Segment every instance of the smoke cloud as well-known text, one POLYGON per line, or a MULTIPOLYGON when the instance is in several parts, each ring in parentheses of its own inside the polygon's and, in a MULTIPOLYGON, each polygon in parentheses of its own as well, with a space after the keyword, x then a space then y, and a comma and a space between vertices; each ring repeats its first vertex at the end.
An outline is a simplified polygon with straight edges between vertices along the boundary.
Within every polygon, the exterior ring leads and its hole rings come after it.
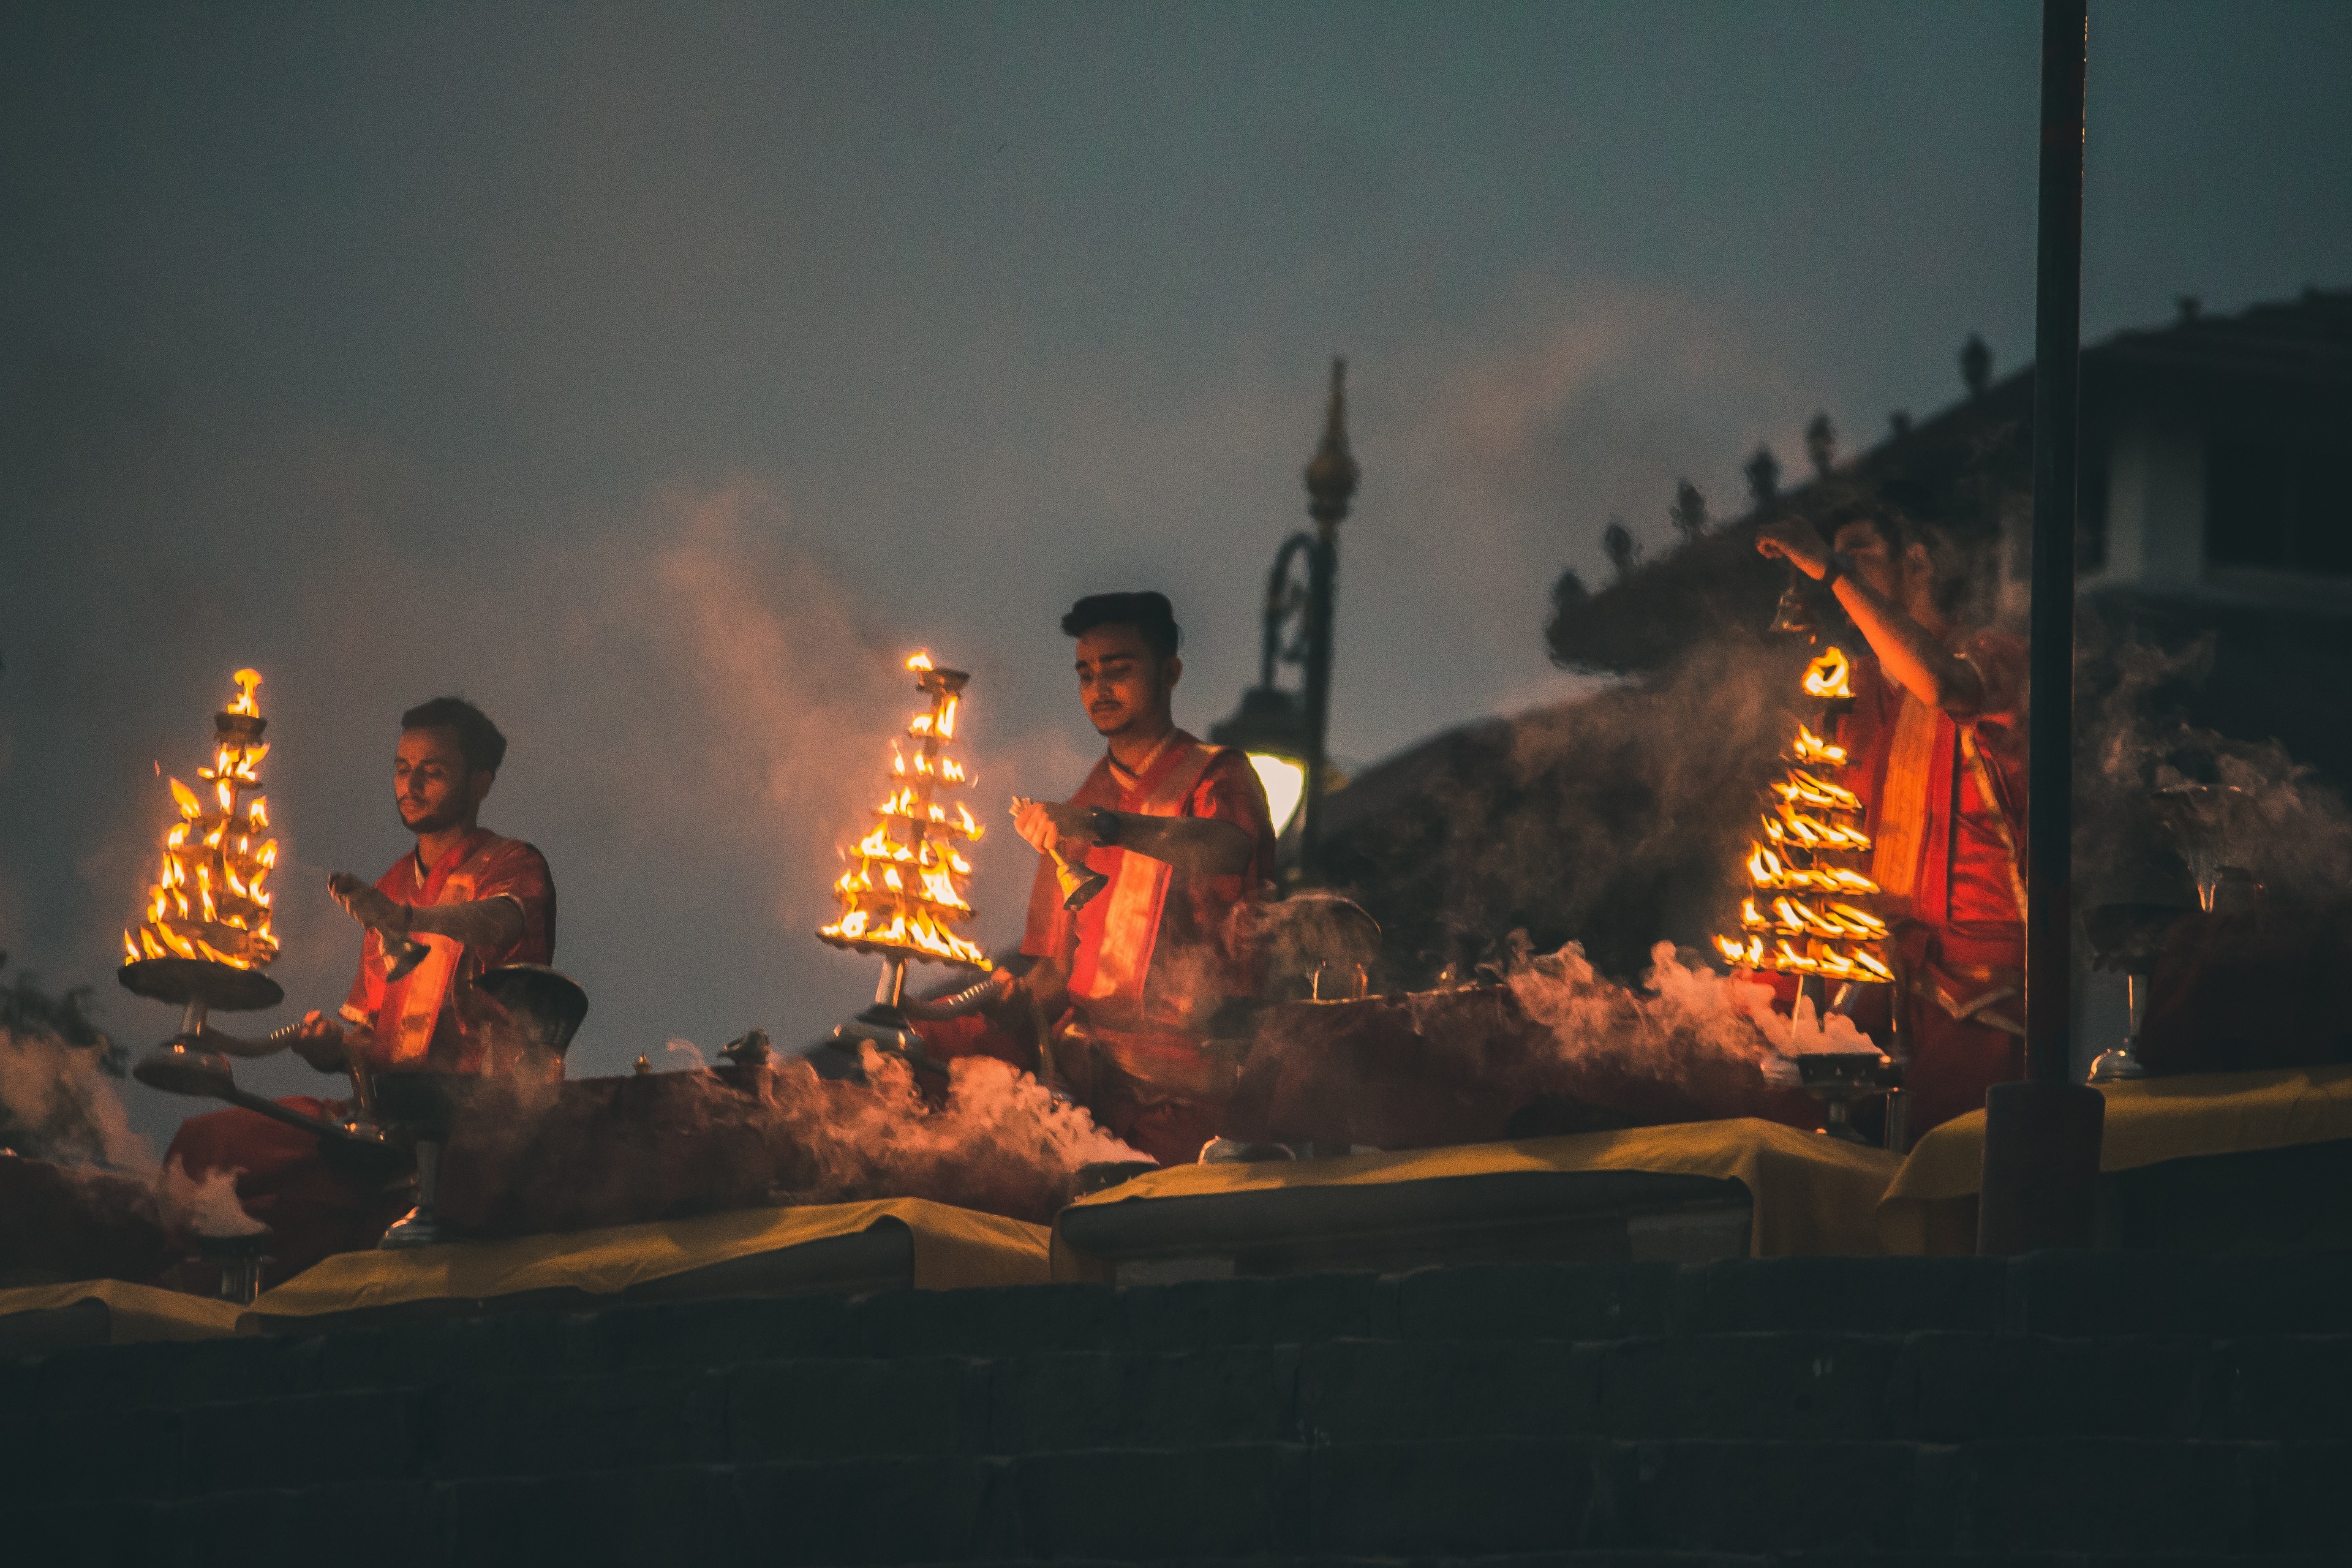
POLYGON ((236 1194, 236 1180, 241 1172, 236 1168, 215 1169, 199 1177, 190 1176, 176 1155, 168 1161, 161 1174, 159 1195, 161 1215, 167 1228, 203 1237, 229 1237, 253 1234, 266 1228, 244 1211, 236 1194))
POLYGON ((554 1083, 486 1080, 474 1089, 458 1119, 443 1167, 441 1212, 464 1232, 487 1235, 524 1234, 613 1226, 771 1203, 821 1204, 887 1197, 919 1197, 1043 1223, 1066 1203, 1083 1165, 1143 1158, 1029 1077, 990 1058, 960 1058, 928 1095, 905 1060, 866 1047, 860 1059, 865 1081, 823 1079, 803 1058, 769 1055, 730 1068, 554 1083))
POLYGON ((779 1130, 803 1151, 807 1163, 793 1179, 793 1195, 802 1201, 824 1202, 887 1195, 919 1196, 1041 1222, 1048 1221, 1068 1198, 1080 1167, 1092 1163, 1145 1161, 1149 1158, 1098 1127, 1084 1110, 1056 1100, 1034 1079, 991 1058, 963 1058, 951 1062, 945 1100, 935 1105, 925 1100, 906 1063, 867 1047, 860 1058, 868 1086, 847 1093, 815 1081, 803 1064, 790 1064, 772 1100, 779 1130))
POLYGON ((1602 972, 1630 981, 1650 968, 1655 942, 1698 949, 1737 917, 1737 868, 1755 834, 1760 790, 1797 720, 1790 700, 1803 660, 1790 649, 1742 637, 1700 644, 1670 672, 1641 681, 1616 684, 1582 700, 1455 732, 1401 763, 1369 775, 1333 798, 1337 877, 1382 924, 1389 973, 1402 984, 1429 984, 1447 970, 1458 980, 1515 930, 1525 932, 1529 952, 1573 942, 1602 972))
POLYGON ((0 1028, 0 1134, 17 1153, 68 1165, 96 1166, 133 1173, 157 1173, 153 1143, 132 1129, 122 1097, 99 1066, 97 1050, 74 1046, 45 1030, 0 1028))
POLYGON ((2192 723, 2182 713, 2183 700, 2209 671, 2217 647, 2211 636, 2171 650, 2087 617, 2076 669, 2078 710, 2076 871, 2078 905, 2119 901, 2189 904, 2191 895, 2190 855, 2202 848, 2211 866, 2237 866, 2251 871, 2273 899, 2307 909, 2335 905, 2352 893, 2352 814, 2342 795, 2273 739, 2248 742, 2192 723))
MULTIPOLYGON (((0 1124, 13 1153, 53 1166, 84 1209, 79 1223, 91 1225, 151 1218, 170 1234, 208 1236, 244 1235, 263 1228, 238 1204, 233 1171, 212 1172, 200 1180, 190 1177, 176 1159, 159 1165, 152 1142, 132 1129, 123 1098, 97 1064, 97 1051, 74 1046, 46 1031, 0 1027, 0 1124)), ((47 1184, 39 1184, 21 1200, 36 1203, 47 1184)), ((103 1247, 103 1238, 89 1237, 89 1245, 103 1247)))

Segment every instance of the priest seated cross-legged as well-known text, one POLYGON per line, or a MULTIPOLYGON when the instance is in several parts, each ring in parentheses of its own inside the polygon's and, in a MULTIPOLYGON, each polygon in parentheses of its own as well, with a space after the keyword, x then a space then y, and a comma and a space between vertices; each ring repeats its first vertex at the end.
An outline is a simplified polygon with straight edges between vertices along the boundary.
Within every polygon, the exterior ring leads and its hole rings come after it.
POLYGON ((1082 598, 1061 623, 1076 642, 1080 698, 1107 750, 1067 803, 1015 802, 1017 829, 1041 853, 1022 951, 1034 962, 1023 975, 999 972, 1006 1002, 1026 1001, 1047 1024, 1043 1069, 1112 1132, 1163 1163, 1191 1162, 1217 1132, 1234 1072, 1206 1047, 1208 1022, 1223 1004, 1258 990, 1250 915, 1273 873, 1276 844, 1263 787, 1243 752, 1206 745, 1174 725, 1171 700, 1182 670, 1179 629, 1167 597, 1156 593, 1120 593, 1082 598), (1074 902, 1070 889, 1098 879, 1099 892, 1074 902))
MULTIPOLYGON (((552 961, 556 897, 547 862, 535 847, 493 834, 478 821, 505 755, 507 741, 485 714, 461 699, 444 696, 404 712, 394 765, 395 804, 404 827, 416 841, 373 886, 347 872, 329 879, 333 899, 364 929, 359 972, 338 1018, 309 1012, 292 1043, 296 1052, 322 1072, 425 1070, 475 1074, 490 1068, 492 1031, 469 982, 493 967, 552 961)), ((196 1177, 215 1170, 235 1170, 238 1197, 250 1215, 274 1229, 275 1274, 283 1278, 333 1252, 372 1247, 411 1199, 328 1157, 315 1135, 246 1109, 231 1109, 187 1120, 168 1153, 196 1177)), ((318 1097, 296 1096, 283 1102, 308 1115, 341 1120, 347 1108, 318 1097)))

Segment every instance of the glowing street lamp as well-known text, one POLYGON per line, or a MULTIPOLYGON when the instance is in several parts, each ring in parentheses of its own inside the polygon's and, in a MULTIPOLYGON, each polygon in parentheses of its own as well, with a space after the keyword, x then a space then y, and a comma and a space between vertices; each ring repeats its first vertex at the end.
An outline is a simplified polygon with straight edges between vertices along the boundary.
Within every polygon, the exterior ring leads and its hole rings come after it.
POLYGON ((1244 692, 1239 712, 1212 727, 1211 739, 1215 743, 1244 750, 1265 791, 1275 832, 1279 839, 1296 818, 1304 801, 1308 773, 1307 756, 1309 749, 1304 716, 1297 693, 1273 686, 1270 682, 1244 692))

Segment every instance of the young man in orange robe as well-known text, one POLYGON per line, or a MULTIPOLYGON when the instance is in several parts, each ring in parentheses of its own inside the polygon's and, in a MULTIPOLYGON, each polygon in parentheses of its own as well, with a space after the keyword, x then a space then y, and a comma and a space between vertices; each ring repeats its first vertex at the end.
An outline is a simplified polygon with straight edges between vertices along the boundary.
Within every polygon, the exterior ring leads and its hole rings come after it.
POLYGON ((1081 598, 1061 624, 1076 643, 1081 702, 1108 749, 1066 804, 1020 803, 1017 828, 1041 852, 1022 951, 1036 961, 1024 975, 999 980, 1007 996, 1024 994, 1051 1023, 1049 1071, 1112 1132, 1162 1163, 1189 1163, 1216 1135, 1234 1070, 1206 1048, 1206 1028, 1220 1005, 1259 988, 1250 917, 1273 873, 1276 844, 1264 789, 1244 752, 1205 745, 1173 723, 1171 700, 1182 670, 1180 631, 1166 596, 1131 592, 1081 598), (1076 911, 1066 910, 1053 856, 1105 875, 1108 885, 1076 911))
POLYGON ((1911 1102, 1910 1136, 1982 1106, 1989 1086, 2022 1076, 2027 650, 2020 639, 1994 630, 1964 631, 1952 619, 1960 574, 1937 561, 1938 538, 1888 510, 1850 505, 1831 516, 1831 545, 1802 518, 1782 518, 1759 530, 1758 548, 1828 584, 1869 644, 1870 656, 1854 658, 1850 682, 1856 700, 1838 736, 1850 755, 1845 774, 1864 798, 1873 846, 1870 871, 1895 923, 1899 976, 1894 1005, 1911 1102))
MULTIPOLYGON (((367 1069, 484 1070, 488 1047, 481 1010, 468 983, 488 969, 510 963, 551 962, 556 898, 547 862, 532 845, 499 837, 479 826, 478 816, 504 758, 507 742, 485 714, 463 700, 445 696, 404 712, 394 768, 396 807, 417 843, 373 885, 341 871, 329 879, 332 897, 364 928, 361 965, 339 1021, 309 1012, 293 1048, 320 1071, 344 1071, 348 1056, 367 1069), (385 951, 385 933, 426 946, 425 955, 395 979, 385 951)), ((167 1152, 195 1176, 215 1169, 236 1170, 238 1197, 249 1214, 275 1230, 273 1276, 283 1278, 332 1252, 372 1247, 410 1200, 361 1188, 321 1154, 317 1137, 244 1109, 230 1109, 184 1121, 167 1152)), ((310 1115, 339 1116, 342 1109, 319 1097, 294 1096, 282 1102, 310 1115)))

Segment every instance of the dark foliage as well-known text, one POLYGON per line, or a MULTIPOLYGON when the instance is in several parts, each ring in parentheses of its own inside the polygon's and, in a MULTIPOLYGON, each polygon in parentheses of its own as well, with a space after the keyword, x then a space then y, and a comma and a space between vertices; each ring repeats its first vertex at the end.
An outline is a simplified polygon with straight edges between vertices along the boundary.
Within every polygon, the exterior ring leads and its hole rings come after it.
POLYGON ((1745 633, 1707 640, 1671 669, 1575 704, 1454 731, 1369 773, 1333 798, 1323 869, 1328 882, 1360 901, 1381 925, 1391 982, 1421 985, 1449 967, 1464 975, 1507 933, 1521 929, 1538 952, 1580 940, 1601 969, 1630 979, 1648 967, 1650 946, 1662 938, 1696 946, 1729 910, 1730 868, 1744 851, 1759 787, 1788 725, 1787 704, 1769 694, 1792 688, 1804 649, 1745 633))
MULTIPOLYGON (((73 1047, 95 1051, 97 1066, 110 1076, 121 1078, 128 1074, 129 1053, 97 1026, 92 1017, 93 988, 87 984, 75 986, 55 996, 41 989, 30 973, 21 973, 12 982, 0 981, 0 1028, 14 1034, 41 1033, 54 1036, 73 1047)), ((5 965, 6 955, 0 952, 0 965, 5 965)))

